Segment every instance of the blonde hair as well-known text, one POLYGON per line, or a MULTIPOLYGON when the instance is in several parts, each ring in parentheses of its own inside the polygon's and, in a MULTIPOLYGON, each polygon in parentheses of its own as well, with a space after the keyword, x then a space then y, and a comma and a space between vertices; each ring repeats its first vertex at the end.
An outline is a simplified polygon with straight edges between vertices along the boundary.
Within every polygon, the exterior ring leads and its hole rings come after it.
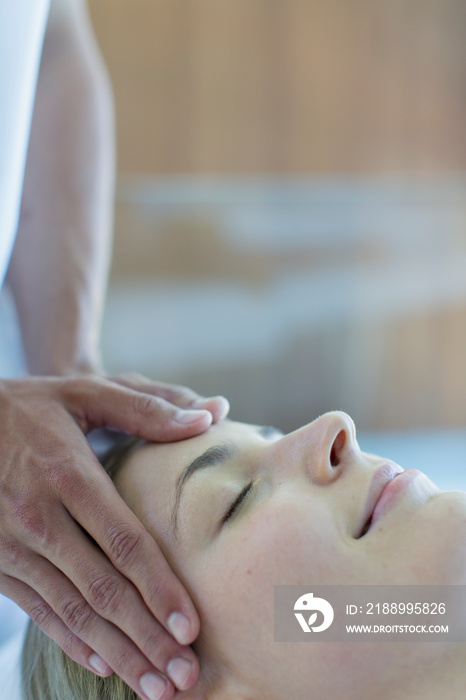
POLYGON ((70 659, 53 640, 46 636, 44 632, 31 621, 28 626, 22 654, 22 690, 23 700, 139 700, 138 695, 127 686, 119 677, 114 674, 106 678, 99 677, 70 659))
MULTIPOLYGON (((55 642, 30 620, 27 630, 22 653, 21 663, 23 700, 139 700, 138 695, 127 686, 118 676, 114 675, 104 678, 99 677, 70 659, 55 642)), ((143 442, 137 438, 125 438, 124 442, 119 444, 103 457, 102 463, 110 477, 114 479, 130 452, 143 442)))

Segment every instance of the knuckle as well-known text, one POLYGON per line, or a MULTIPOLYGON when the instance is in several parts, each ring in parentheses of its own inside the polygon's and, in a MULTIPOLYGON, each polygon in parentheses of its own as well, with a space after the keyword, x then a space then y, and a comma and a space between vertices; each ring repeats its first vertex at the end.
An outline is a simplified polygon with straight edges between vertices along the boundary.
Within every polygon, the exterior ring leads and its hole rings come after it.
POLYGON ((82 375, 77 377, 65 378, 63 381, 63 386, 62 391, 66 404, 72 406, 75 417, 79 415, 83 407, 94 401, 98 398, 100 392, 108 383, 104 378, 96 375, 82 375))
POLYGON ((190 404, 200 397, 189 389, 185 387, 179 386, 173 386, 167 394, 170 401, 176 404, 189 402, 190 404))
POLYGON ((26 568, 28 557, 24 549, 17 541, 7 540, 2 540, 0 543, 0 551, 2 560, 6 562, 7 570, 16 573, 22 571, 26 568))
POLYGON ((86 483, 83 475, 76 467, 75 463, 70 460, 57 467, 54 471, 52 479, 55 492, 62 501, 79 503, 85 501, 86 491, 86 483))
POLYGON ((74 455, 69 452, 62 451, 61 453, 57 455, 51 463, 49 469, 52 473, 56 475, 58 479, 62 479, 69 477, 70 473, 76 470, 76 460, 74 455))
POLYGON ((56 493, 70 488, 79 476, 78 459, 76 455, 67 449, 67 447, 63 445, 55 449, 52 456, 38 464, 41 479, 47 487, 49 492, 56 493))
POLYGON ((63 621, 71 631, 78 635, 80 635, 88 623, 92 613, 91 609, 87 603, 83 600, 73 599, 64 604, 61 615, 63 621))
POLYGON ((89 589, 89 602, 94 609, 105 617, 113 615, 116 611, 124 594, 125 587, 117 577, 113 575, 108 575, 104 574, 94 579, 89 589))
POLYGON ((167 592, 173 589, 162 575, 159 575, 151 581, 150 589, 148 593, 147 601, 149 605, 155 607, 157 609, 168 606, 168 599, 167 592))
POLYGON ((117 676, 128 676, 128 671, 130 670, 132 675, 136 669, 142 667, 142 664, 147 665, 147 662, 142 655, 138 647, 136 647, 132 641, 128 640, 125 642, 121 642, 113 650, 112 656, 109 660, 109 663, 117 676))
POLYGON ((78 389, 82 389, 86 390, 93 391, 99 388, 105 381, 101 376, 93 374, 89 374, 85 375, 81 375, 74 378, 75 385, 78 389))
MULTIPOLYGON (((53 493, 62 501, 85 502, 90 484, 93 475, 83 469, 83 467, 78 465, 79 456, 78 454, 63 453, 48 465, 48 472, 47 476, 48 484, 53 493)), ((86 455, 85 454, 81 463, 85 464, 86 455)))
POLYGON ((79 398, 84 394, 86 394, 93 390, 94 386, 94 378, 83 374, 82 376, 66 377, 62 379, 62 391, 67 398, 79 398))
POLYGON ((141 547, 142 535, 134 529, 128 528, 117 529, 109 533, 109 550, 111 559, 118 568, 124 568, 132 562, 139 552, 141 547))
POLYGON ((116 649, 111 660, 111 667, 117 675, 127 675, 128 669, 136 669, 140 664, 140 654, 128 644, 116 649))
POLYGON ((141 650, 147 658, 153 659, 155 655, 159 660, 163 656, 168 656, 177 651, 178 646, 176 642, 170 638, 168 634, 160 629, 158 633, 153 633, 147 637, 141 646, 141 650))
POLYGON ((83 643, 78 639, 74 633, 68 630, 64 634, 59 641, 60 648, 65 652, 65 654, 74 660, 79 664, 79 660, 77 657, 77 651, 79 650, 83 643))
POLYGON ((53 547, 57 537, 53 533, 53 527, 51 527, 51 521, 50 514, 46 514, 36 505, 26 502, 17 506, 15 514, 18 528, 23 537, 29 541, 33 542, 43 550, 49 550, 53 547))
POLYGON ((18 508, 17 513, 17 518, 22 531, 24 531, 35 539, 42 539, 44 533, 45 525, 43 517, 37 512, 33 506, 30 507, 26 505, 26 506, 18 508))
POLYGON ((139 393, 134 396, 133 403, 133 408, 137 416, 144 421, 153 417, 154 413, 162 410, 162 401, 156 397, 153 397, 146 394, 139 393))
POLYGON ((75 469, 76 466, 75 461, 70 454, 63 454, 59 456, 55 455, 53 460, 48 463, 46 468, 48 481, 51 486, 57 487, 57 489, 66 489, 72 481, 72 473, 75 469))
POLYGON ((54 614, 51 608, 45 601, 41 601, 28 610, 28 614, 31 619, 36 625, 42 629, 47 629, 54 616, 54 614))

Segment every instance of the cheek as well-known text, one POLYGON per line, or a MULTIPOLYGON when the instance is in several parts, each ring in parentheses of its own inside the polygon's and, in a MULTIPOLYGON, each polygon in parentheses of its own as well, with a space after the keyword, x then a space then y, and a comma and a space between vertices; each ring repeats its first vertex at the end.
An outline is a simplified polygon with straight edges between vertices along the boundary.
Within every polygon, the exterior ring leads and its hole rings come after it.
POLYGON ((285 502, 269 506, 265 504, 223 533, 195 571, 192 581, 203 617, 203 630, 225 647, 240 643, 249 649, 259 642, 262 649, 264 640, 273 641, 274 585, 303 585, 321 582, 329 583, 342 578, 348 565, 348 553, 344 553, 344 544, 328 514, 316 508, 311 511, 308 502, 300 504, 294 499, 292 506, 285 502))
MULTIPOLYGON (((260 687, 266 668, 268 680, 278 688, 286 681, 289 692, 283 691, 281 697, 293 697, 293 682, 297 682, 296 695, 302 692, 302 680, 306 677, 312 681, 317 697, 348 697, 348 688, 356 698, 362 682, 367 692, 366 697, 377 697, 381 687, 391 688, 406 659, 416 660, 416 649, 422 662, 426 656, 420 647, 429 645, 376 644, 282 645, 274 643, 274 585, 290 585, 360 583, 379 572, 381 539, 377 542, 376 551, 366 551, 344 538, 327 509, 303 499, 297 502, 295 497, 292 506, 284 500, 280 503, 266 504, 241 522, 236 523, 189 566, 189 584, 194 593, 201 618, 201 636, 212 654, 225 660, 240 676, 260 687), (336 673, 321 678, 321 668, 339 669, 336 673)), ((452 499, 441 507, 448 508, 456 523, 466 523, 465 513, 452 499)), ((406 579, 406 561, 400 570, 406 579)))

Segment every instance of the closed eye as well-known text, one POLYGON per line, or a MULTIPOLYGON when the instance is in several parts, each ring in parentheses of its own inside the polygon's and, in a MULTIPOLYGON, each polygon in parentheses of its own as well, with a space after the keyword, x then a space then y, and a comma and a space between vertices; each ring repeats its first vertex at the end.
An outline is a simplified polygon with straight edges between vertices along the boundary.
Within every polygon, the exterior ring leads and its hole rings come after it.
POLYGON ((243 503, 253 486, 253 480, 250 483, 246 485, 230 506, 222 520, 222 524, 226 523, 237 511, 243 503))

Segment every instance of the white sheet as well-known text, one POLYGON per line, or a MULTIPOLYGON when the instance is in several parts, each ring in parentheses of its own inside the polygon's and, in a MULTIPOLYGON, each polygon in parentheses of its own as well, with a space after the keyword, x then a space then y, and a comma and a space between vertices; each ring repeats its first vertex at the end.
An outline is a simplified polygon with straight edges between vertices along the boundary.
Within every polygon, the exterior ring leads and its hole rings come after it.
POLYGON ((0 687, 0 700, 21 700, 20 662, 20 655, 25 631, 24 626, 21 631, 14 636, 11 640, 0 647, 0 667, 2 674, 2 681, 0 687))

